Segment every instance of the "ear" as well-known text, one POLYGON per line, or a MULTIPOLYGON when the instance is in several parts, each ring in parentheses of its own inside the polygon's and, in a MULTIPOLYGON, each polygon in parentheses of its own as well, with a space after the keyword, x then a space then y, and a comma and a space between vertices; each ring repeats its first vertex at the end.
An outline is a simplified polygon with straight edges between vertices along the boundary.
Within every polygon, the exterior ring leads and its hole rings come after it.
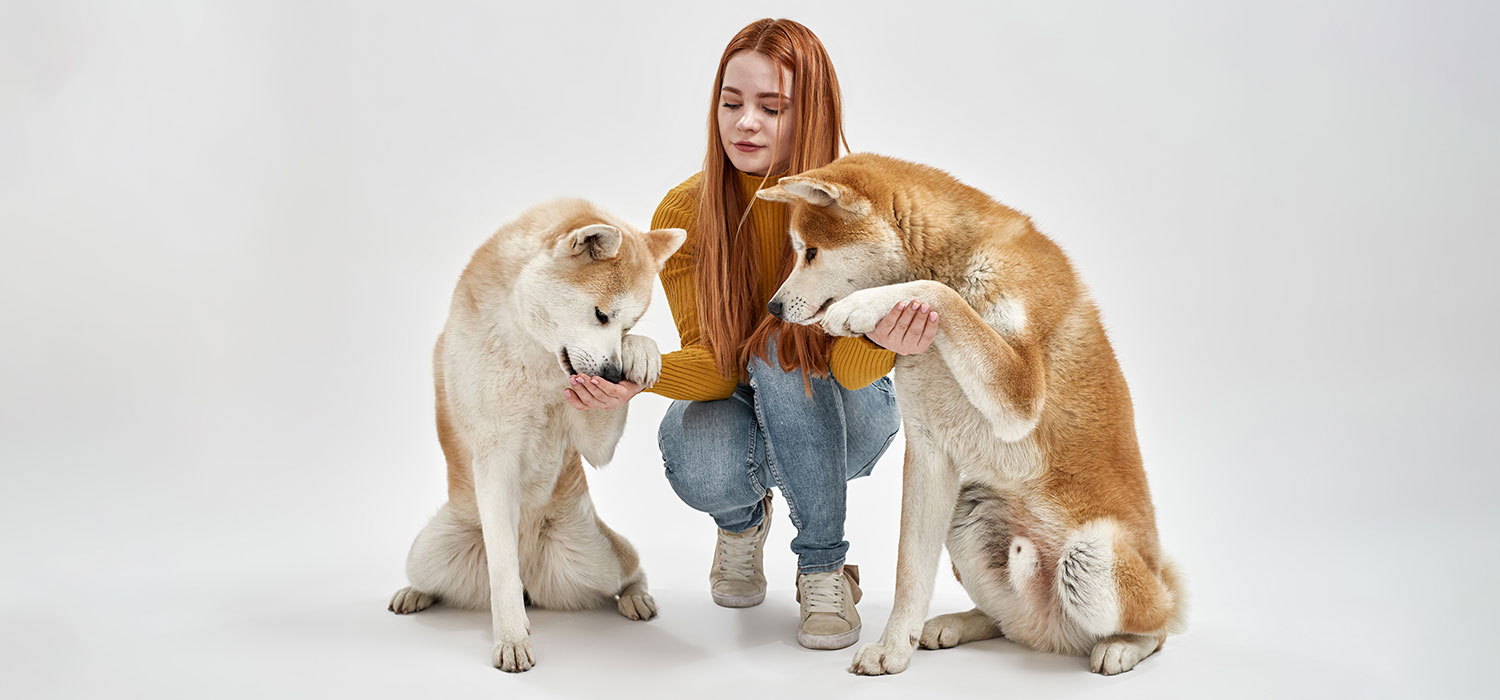
POLYGON ((618 253, 622 238, 621 232, 615 227, 604 224, 593 224, 576 229, 565 235, 555 246, 553 252, 554 257, 568 257, 586 255, 595 260, 603 260, 615 257, 618 253))
POLYGON ((680 248, 686 237, 686 230, 678 228, 668 228, 648 231, 645 235, 648 248, 658 270, 662 268, 669 257, 680 248))
POLYGON ((830 207, 858 215, 862 215, 868 212, 868 204, 839 185, 819 179, 797 176, 782 179, 778 185, 758 192, 756 196, 764 200, 790 203, 799 200, 818 207, 830 207))

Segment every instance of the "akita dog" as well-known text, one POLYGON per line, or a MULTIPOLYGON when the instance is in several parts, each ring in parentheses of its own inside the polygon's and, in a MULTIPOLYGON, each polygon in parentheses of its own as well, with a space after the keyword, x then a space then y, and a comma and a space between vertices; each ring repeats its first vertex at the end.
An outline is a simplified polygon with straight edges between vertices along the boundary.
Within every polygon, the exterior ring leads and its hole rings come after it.
POLYGON ((796 266, 769 306, 788 322, 821 324, 833 336, 868 333, 900 301, 926 302, 940 317, 932 351, 897 358, 895 378, 906 443, 895 602, 883 637, 857 652, 851 670, 865 676, 900 672, 907 667, 915 647, 943 648, 1000 635, 1044 651, 1090 656, 1091 669, 1104 675, 1127 671, 1184 626, 1185 602, 1180 578, 1160 550, 1152 506, 1136 439, 1128 390, 1093 303, 1062 251, 1024 216, 937 169, 871 154, 854 154, 759 191, 760 198, 787 203, 796 266), (977 608, 924 622, 945 532, 954 570, 977 608))
POLYGON ((579 456, 600 467, 610 461, 626 421, 626 408, 604 411, 572 409, 563 398, 571 374, 585 374, 652 385, 659 377, 661 356, 654 340, 628 332, 648 307, 654 277, 685 238, 683 229, 661 229, 642 234, 584 200, 566 199, 535 206, 502 228, 477 250, 460 278, 434 352, 437 431, 447 464, 448 501, 416 537, 406 561, 410 586, 394 593, 388 609, 399 614, 417 612, 439 601, 458 607, 491 610, 494 636, 493 665, 507 671, 524 671, 534 666, 525 601, 556 610, 592 608, 616 598, 619 613, 635 621, 657 614, 634 548, 595 515, 579 456))

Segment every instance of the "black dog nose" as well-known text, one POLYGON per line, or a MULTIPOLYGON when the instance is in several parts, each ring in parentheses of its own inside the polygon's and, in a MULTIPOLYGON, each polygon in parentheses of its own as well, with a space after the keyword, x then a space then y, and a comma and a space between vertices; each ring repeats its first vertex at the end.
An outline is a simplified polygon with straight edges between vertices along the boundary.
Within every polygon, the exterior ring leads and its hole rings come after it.
POLYGON ((606 365, 603 369, 600 376, 611 383, 618 383, 622 381, 624 377, 622 369, 614 365, 606 365))
POLYGON ((783 304, 781 301, 774 299, 767 303, 767 308, 770 314, 779 319, 782 318, 782 314, 784 309, 783 304))

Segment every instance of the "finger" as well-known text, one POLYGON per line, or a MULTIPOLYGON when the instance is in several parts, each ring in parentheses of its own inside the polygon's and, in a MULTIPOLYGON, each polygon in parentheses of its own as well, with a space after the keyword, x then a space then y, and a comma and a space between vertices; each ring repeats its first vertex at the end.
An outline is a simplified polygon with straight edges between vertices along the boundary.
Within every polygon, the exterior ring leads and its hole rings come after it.
POLYGON ((564 389, 565 399, 569 405, 576 409, 583 410, 587 409, 587 407, 571 389, 564 389))
POLYGON ((582 386, 575 385, 570 390, 579 407, 585 409, 592 409, 597 407, 593 398, 582 386))
POLYGON ((875 327, 869 335, 878 335, 881 337, 888 337, 895 325, 901 314, 906 308, 908 304, 905 300, 894 305, 890 311, 878 321, 875 327))
POLYGON ((624 392, 620 384, 601 378, 597 377, 593 380, 592 384, 599 389, 604 396, 614 399, 618 399, 624 392))
POLYGON ((906 332, 902 339, 905 344, 910 345, 914 345, 918 343, 927 326, 930 315, 926 304, 922 304, 912 323, 908 327, 906 332))
POLYGON ((592 387, 589 382, 589 377, 580 375, 575 377, 570 380, 573 385, 572 389, 575 394, 587 408, 599 408, 598 399, 595 394, 591 391, 592 387))
POLYGON ((892 329, 891 336, 893 340, 899 342, 905 335, 910 324, 917 313, 918 303, 912 300, 900 315, 892 329))
POLYGON ((593 399, 602 399, 605 395, 603 390, 599 385, 599 377, 585 377, 580 381, 580 385, 593 399))
POLYGON ((939 313, 934 311, 929 313, 927 319, 926 327, 921 337, 918 342, 918 347, 914 352, 921 352, 927 349, 933 342, 939 327, 939 313))

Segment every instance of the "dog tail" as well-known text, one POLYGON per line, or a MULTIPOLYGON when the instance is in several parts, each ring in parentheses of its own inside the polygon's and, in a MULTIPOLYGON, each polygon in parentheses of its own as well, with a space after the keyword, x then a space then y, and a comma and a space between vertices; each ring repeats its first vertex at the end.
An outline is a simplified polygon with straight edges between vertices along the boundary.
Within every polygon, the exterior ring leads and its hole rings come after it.
POLYGON ((450 503, 444 505, 418 535, 412 546, 407 559, 407 575, 412 587, 435 596, 449 606, 472 609, 488 609, 490 598, 488 580, 487 559, 477 514, 458 512, 450 503))

